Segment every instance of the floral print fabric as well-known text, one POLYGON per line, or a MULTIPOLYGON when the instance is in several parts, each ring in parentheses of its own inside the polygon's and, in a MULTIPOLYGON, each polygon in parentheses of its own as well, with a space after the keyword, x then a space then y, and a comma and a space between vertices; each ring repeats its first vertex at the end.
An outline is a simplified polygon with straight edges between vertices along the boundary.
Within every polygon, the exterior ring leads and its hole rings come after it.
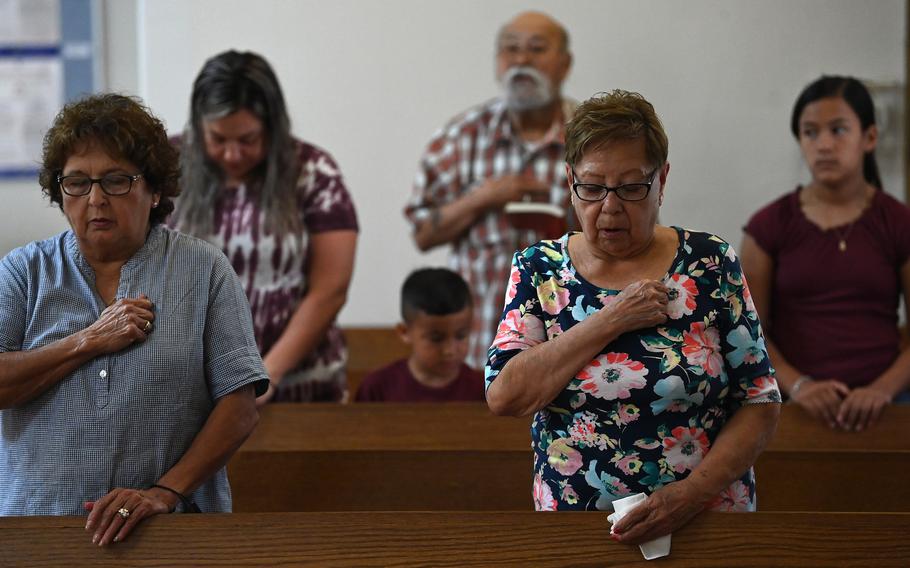
MULTIPOLYGON (((662 325, 624 334, 609 344, 573 378, 551 404, 536 414, 531 429, 534 452, 533 499, 537 510, 612 510, 612 500, 638 492, 651 493, 667 483, 683 479, 702 461, 728 418, 743 404, 781 402, 756 311, 733 248, 716 236, 676 228, 680 244, 671 267, 663 281, 669 289, 669 319, 662 325)), ((503 316, 489 354, 485 375, 488 389, 508 360, 519 352, 556 337, 615 300, 620 291, 597 288, 577 274, 567 252, 568 234, 556 241, 542 241, 514 255, 503 316)), ((712 503, 712 509, 742 511, 755 509, 755 481, 751 468, 712 503)))

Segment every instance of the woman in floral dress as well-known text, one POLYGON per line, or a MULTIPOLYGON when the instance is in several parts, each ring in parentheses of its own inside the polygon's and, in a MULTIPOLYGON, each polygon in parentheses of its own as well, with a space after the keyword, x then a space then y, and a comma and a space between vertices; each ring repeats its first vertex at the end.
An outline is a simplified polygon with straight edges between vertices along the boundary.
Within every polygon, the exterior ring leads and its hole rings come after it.
POLYGON ((638 94, 616 90, 583 103, 567 128, 566 155, 573 205, 582 229, 552 241, 543 241, 515 255, 502 320, 490 351, 486 370, 487 402, 496 414, 519 416, 533 414, 532 437, 535 454, 533 493, 537 510, 612 510, 612 501, 642 491, 649 497, 614 526, 619 541, 637 544, 672 532, 703 509, 747 511, 755 508, 755 481, 751 466, 776 428, 780 398, 754 306, 732 246, 714 235, 657 224, 669 170, 667 138, 652 106, 638 94))

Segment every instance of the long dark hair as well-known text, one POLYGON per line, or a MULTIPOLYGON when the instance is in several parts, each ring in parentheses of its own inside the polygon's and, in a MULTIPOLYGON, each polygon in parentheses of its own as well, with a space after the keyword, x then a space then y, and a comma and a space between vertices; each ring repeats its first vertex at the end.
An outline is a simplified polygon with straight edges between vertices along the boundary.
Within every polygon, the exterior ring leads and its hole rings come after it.
POLYGON ((202 236, 208 233, 212 225, 214 204, 222 185, 222 171, 206 157, 202 121, 217 119, 241 110, 247 110, 262 121, 265 131, 266 158, 252 173, 250 189, 258 194, 260 207, 269 220, 268 225, 279 233, 299 230, 300 223, 296 189, 299 167, 296 146, 290 132, 290 123, 282 91, 276 75, 266 60, 256 53, 229 50, 207 60, 194 82, 190 110, 190 118, 184 134, 181 162, 183 192, 176 216, 176 227, 189 233, 202 236))
MULTIPOLYGON (((799 121, 806 106, 821 99, 828 98, 841 98, 848 104, 858 117, 863 131, 876 124, 874 106, 870 93, 860 81, 852 77, 846 76, 822 76, 804 89, 798 98, 794 106, 791 118, 791 132, 799 140, 799 121)), ((874 150, 864 154, 863 169, 863 174, 866 181, 879 189, 883 188, 875 156, 874 150)))

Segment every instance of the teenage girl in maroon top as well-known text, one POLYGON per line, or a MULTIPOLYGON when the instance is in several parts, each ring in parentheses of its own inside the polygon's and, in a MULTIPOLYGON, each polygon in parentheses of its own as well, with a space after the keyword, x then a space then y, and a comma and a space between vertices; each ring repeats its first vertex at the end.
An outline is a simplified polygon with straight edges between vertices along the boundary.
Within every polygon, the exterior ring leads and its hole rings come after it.
POLYGON ((861 82, 849 77, 822 77, 805 88, 794 107, 790 124, 812 176, 811 182, 785 195, 758 211, 747 223, 740 258, 766 334, 767 344, 781 389, 795 402, 834 429, 862 430, 876 421, 885 406, 901 396, 910 383, 910 351, 901 350, 897 313, 900 295, 910 291, 910 209, 883 191, 874 154, 878 135, 871 96, 861 82))

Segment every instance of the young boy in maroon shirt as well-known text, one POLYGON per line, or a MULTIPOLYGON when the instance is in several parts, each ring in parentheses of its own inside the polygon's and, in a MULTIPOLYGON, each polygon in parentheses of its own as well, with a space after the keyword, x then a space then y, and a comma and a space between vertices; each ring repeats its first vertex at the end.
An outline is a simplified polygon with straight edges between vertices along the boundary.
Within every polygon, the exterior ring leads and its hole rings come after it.
POLYGON ((362 402, 423 402, 484 401, 483 374, 465 365, 472 319, 472 304, 468 286, 456 272, 442 268, 427 268, 414 271, 404 282, 401 293, 401 308, 402 322, 396 326, 402 340, 412 348, 410 356, 371 373, 364 378, 354 400, 362 402))

